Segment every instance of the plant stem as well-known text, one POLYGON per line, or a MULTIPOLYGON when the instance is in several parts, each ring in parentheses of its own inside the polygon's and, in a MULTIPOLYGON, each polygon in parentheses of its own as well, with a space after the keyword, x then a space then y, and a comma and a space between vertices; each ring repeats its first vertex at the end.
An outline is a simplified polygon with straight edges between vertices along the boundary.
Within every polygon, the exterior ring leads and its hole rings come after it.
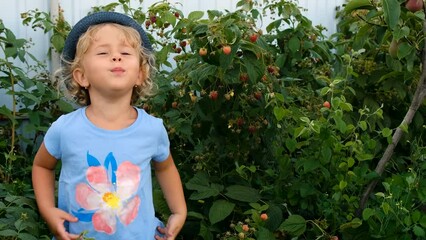
POLYGON ((15 78, 14 78, 10 64, 6 64, 7 68, 8 68, 11 85, 12 106, 12 121, 11 134, 10 151, 6 161, 6 165, 5 182, 9 183, 11 179, 11 175, 8 168, 12 166, 12 159, 14 159, 10 156, 13 155, 15 150, 14 148, 15 144, 15 134, 16 122, 15 124, 16 116, 16 98, 14 84, 15 86, 15 78))

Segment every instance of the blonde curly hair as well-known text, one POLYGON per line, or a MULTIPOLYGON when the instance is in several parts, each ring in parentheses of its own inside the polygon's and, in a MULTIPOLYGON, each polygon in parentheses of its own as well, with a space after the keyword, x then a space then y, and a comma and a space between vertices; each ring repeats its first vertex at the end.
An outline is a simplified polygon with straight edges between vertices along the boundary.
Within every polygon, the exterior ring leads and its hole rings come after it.
POLYGON ((156 85, 153 80, 156 71, 155 64, 155 58, 152 52, 143 47, 140 34, 134 28, 114 23, 102 23, 100 24, 90 26, 86 32, 82 34, 78 40, 75 57, 72 61, 67 61, 63 55, 61 57, 61 67, 55 72, 54 77, 59 83, 60 90, 65 91, 65 96, 66 96, 81 106, 86 106, 90 104, 90 96, 88 90, 77 83, 73 78, 73 71, 77 68, 81 67, 81 63, 83 58, 94 38, 94 36, 99 29, 107 24, 113 26, 122 31, 126 40, 132 47, 138 50, 140 59, 140 67, 145 76, 144 82, 140 85, 135 86, 132 93, 131 104, 133 105, 137 103, 139 99, 144 99, 149 96, 153 95, 156 85))

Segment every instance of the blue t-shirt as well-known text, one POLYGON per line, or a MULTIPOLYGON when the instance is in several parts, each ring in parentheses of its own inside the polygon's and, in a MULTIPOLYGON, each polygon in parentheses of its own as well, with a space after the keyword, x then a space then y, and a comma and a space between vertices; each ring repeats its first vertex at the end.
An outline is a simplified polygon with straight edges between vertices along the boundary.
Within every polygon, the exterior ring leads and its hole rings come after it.
POLYGON ((157 228, 163 224, 155 216, 153 203, 150 160, 163 162, 169 155, 169 141, 166 130, 161 119, 153 117, 141 109, 137 109, 138 116, 135 122, 127 128, 119 130, 107 130, 99 128, 89 121, 85 113, 86 106, 57 119, 48 130, 44 139, 44 143, 49 153, 62 162, 58 190, 58 207, 63 210, 79 218, 79 222, 66 224, 66 228, 70 233, 77 234, 87 231, 86 236, 100 240, 104 239, 125 240, 153 240, 157 228))

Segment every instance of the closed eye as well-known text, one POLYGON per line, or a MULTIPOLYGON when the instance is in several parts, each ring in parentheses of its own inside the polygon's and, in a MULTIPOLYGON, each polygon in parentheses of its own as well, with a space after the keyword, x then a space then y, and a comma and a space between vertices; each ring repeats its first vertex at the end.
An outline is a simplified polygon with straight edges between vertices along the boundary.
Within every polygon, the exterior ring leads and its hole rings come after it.
POLYGON ((97 53, 97 55, 106 55, 108 53, 104 52, 101 52, 97 53))

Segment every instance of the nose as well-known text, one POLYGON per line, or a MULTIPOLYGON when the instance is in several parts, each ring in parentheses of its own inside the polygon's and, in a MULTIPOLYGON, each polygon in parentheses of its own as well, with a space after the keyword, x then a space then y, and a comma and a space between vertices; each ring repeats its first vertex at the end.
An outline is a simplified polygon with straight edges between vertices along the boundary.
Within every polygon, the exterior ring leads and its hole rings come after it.
POLYGON ((114 57, 111 59, 115 62, 116 61, 121 61, 121 58, 120 57, 116 58, 118 57, 114 57))

